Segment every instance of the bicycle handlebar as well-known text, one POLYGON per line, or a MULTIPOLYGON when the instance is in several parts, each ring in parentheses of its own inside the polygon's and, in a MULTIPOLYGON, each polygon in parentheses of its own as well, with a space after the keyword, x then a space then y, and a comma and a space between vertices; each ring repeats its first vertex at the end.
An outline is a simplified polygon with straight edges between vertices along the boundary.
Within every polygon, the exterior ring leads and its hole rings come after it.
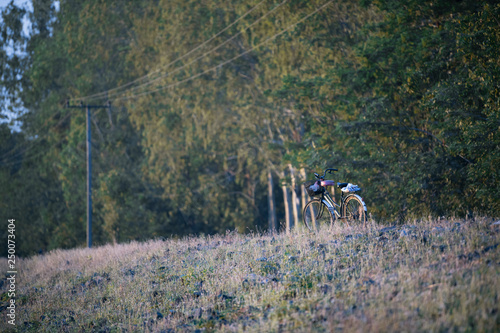
POLYGON ((324 170, 324 172, 323 176, 318 175, 320 174, 314 173, 314 174, 317 179, 324 179, 324 176, 325 178, 327 172, 330 173, 338 171, 338 169, 330 168, 328 168, 324 170))

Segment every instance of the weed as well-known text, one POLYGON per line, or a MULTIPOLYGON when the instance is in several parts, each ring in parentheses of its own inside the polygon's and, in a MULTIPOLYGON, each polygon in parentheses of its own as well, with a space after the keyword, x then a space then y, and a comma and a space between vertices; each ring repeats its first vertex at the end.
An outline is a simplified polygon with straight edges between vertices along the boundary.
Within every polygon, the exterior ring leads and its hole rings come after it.
MULTIPOLYGON (((109 245, 91 249, 56 250, 47 254, 19 260, 18 307, 16 311, 17 330, 21 332, 84 331, 221 331, 377 331, 498 331, 500 321, 498 301, 500 266, 500 231, 489 219, 436 221, 428 220, 386 228, 370 223, 364 228, 339 225, 326 232, 315 234, 300 228, 288 234, 245 235, 230 233, 223 236, 191 237, 178 240, 157 240, 144 243, 109 245)), ((4 285, 0 291, 0 311, 5 311, 6 291, 4 285)), ((1 258, 0 267, 6 269, 7 261, 1 258)))

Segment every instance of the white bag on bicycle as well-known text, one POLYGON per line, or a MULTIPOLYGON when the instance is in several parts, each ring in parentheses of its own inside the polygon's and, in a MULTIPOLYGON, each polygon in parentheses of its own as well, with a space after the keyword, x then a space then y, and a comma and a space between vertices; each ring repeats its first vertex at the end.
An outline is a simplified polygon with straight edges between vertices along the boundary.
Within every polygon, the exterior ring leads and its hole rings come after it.
POLYGON ((347 193, 354 192, 361 190, 362 189, 358 186, 350 183, 347 183, 349 184, 345 187, 341 189, 342 191, 347 193))

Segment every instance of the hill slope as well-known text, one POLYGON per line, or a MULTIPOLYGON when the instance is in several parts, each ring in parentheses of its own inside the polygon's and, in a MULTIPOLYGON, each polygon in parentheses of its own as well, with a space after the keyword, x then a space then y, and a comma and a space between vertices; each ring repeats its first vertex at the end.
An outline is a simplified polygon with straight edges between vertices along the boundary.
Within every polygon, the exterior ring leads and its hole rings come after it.
MULTIPOLYGON (((337 226, 328 232, 312 234, 299 229, 290 234, 248 236, 234 233, 219 236, 101 246, 93 249, 60 250, 18 261, 18 274, 16 321, 18 331, 93 331, 97 332, 148 331, 242 331, 330 331, 340 329, 344 331, 434 331, 446 329, 471 331, 494 331, 500 328, 498 300, 500 265, 500 231, 493 219, 484 218, 473 220, 420 221, 412 225, 385 228, 373 224, 365 229, 337 226)), ((2 303, 7 300, 5 284, 2 288, 2 303)), ((6 272, 6 262, 2 260, 2 269, 6 272)), ((6 317, 6 310, 2 306, 2 318, 6 317)))

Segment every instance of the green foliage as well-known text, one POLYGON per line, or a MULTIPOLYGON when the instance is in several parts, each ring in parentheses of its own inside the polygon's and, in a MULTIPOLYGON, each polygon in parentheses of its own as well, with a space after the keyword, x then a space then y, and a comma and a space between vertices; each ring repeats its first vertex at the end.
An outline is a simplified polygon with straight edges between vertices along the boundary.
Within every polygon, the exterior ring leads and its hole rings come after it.
POLYGON ((84 102, 94 104, 112 101, 112 110, 92 110, 94 237, 96 244, 199 233, 209 234, 235 229, 242 232, 264 228, 267 224, 267 170, 273 170, 279 220, 285 215, 279 192, 281 183, 292 183, 284 171, 291 165, 315 171, 325 167, 339 167, 338 181, 357 183, 364 189, 363 196, 375 218, 404 220, 413 215, 463 215, 479 212, 495 215, 499 210, 499 62, 498 55, 500 6, 494 2, 409 1, 403 5, 398 1, 335 1, 299 24, 293 25, 326 3, 321 1, 256 1, 226 0, 222 2, 85 0, 61 1, 34 1, 31 13, 10 3, 2 12, 0 52, 2 82, 3 118, 7 108, 18 112, 23 129, 16 135, 2 127, 0 182, 16 195, 5 195, 2 204, 10 218, 17 218, 30 235, 41 235, 39 241, 21 237, 21 254, 61 247, 73 247, 85 244, 85 116, 82 109, 64 109, 65 100, 107 91, 84 102), (23 16, 32 23, 27 36, 22 29, 23 16))
POLYGON ((309 135, 317 148, 304 150, 314 163, 321 159, 328 164, 343 164, 347 169, 348 180, 365 184, 370 211, 379 216, 395 216, 404 220, 408 214, 464 214, 476 211, 495 213, 499 210, 498 177, 498 90, 496 85, 499 67, 494 44, 498 47, 498 6, 465 1, 457 5, 446 2, 411 2, 402 7, 398 1, 380 3, 380 9, 386 11, 380 23, 366 25, 357 32, 357 40, 352 46, 352 58, 326 68, 330 76, 326 79, 315 78, 306 80, 297 77, 287 79, 280 95, 313 99, 318 95, 322 103, 328 104, 319 113, 324 121, 312 121, 312 129, 309 135), (334 92, 333 96, 321 96, 321 90, 334 92))

